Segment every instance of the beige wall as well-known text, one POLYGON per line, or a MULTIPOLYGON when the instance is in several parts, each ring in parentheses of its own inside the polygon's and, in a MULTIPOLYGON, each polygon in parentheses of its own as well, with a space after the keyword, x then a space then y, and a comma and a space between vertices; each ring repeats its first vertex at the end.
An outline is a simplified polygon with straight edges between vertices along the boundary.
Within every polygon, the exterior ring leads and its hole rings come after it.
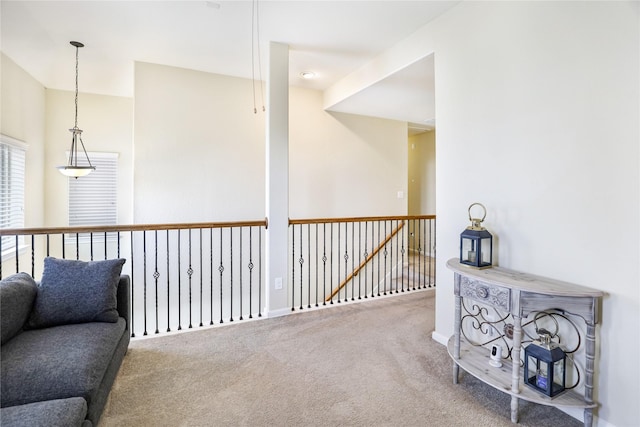
POLYGON ((39 227, 44 224, 43 184, 44 180, 45 140, 45 87, 19 67, 7 55, 1 54, 1 102, 0 119, 1 133, 28 144, 26 155, 25 210, 25 226, 39 227))
MULTIPOLYGON (((137 223, 239 220, 261 219, 265 214, 265 113, 253 113, 252 84, 250 80, 146 63, 137 63, 135 85, 135 219, 137 223)), ((406 123, 338 113, 327 113, 322 110, 322 94, 318 91, 290 88, 290 138, 289 165, 290 217, 315 217, 406 214, 406 199, 397 199, 397 191, 406 192, 407 157, 406 136, 406 123)))
POLYGON ((435 131, 429 131, 409 137, 408 142, 408 215, 427 215, 436 213, 436 196, 435 192, 436 188, 435 139, 435 131))
POLYGON ((322 92, 292 87, 290 91, 290 216, 294 218, 405 215, 407 211, 406 193, 407 159, 406 134, 406 123, 349 114, 325 112, 322 108, 322 92), (406 195, 401 200, 397 196, 399 190, 406 195))
POLYGON ((235 220, 251 220, 264 218, 265 114, 260 111, 254 115, 252 86, 250 80, 140 62, 135 65, 135 136, 134 219, 138 223, 220 221, 235 220))
MULTIPOLYGON (((25 227, 39 227, 44 225, 45 217, 43 184, 44 180, 45 140, 45 90, 43 86, 5 55, 1 54, 1 80, 0 133, 21 141, 28 145, 25 161, 26 174, 25 183, 25 227)), ((16 272, 15 258, 11 255, 2 264, 3 276, 16 272)), ((21 256, 20 261, 19 271, 31 271, 30 256, 21 256)))
MULTIPOLYGON (((83 130, 82 138, 87 152, 111 152, 118 153, 118 224, 127 224, 132 222, 132 191, 131 187, 133 151, 132 146, 133 122, 133 100, 129 98, 80 93, 78 101, 78 127, 83 130)), ((71 133, 68 129, 74 127, 74 92, 46 89, 46 143, 44 168, 45 182, 45 226, 68 226, 68 178, 58 172, 56 166, 67 164, 66 152, 70 149, 71 133)))

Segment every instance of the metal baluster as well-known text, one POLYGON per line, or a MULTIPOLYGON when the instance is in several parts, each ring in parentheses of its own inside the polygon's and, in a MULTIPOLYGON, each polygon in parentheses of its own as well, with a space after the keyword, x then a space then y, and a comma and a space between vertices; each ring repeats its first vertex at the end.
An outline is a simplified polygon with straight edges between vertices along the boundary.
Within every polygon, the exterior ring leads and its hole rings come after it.
MULTIPOLYGON (((35 278, 35 237, 32 233, 31 238, 31 256, 32 254, 31 263, 31 276, 35 278)), ((0 278, 2 277, 1 274, 1 269, 0 272, 0 278)), ((1 247, 0 249, 0 254, 1 252, 1 247)), ((0 263, 1 265, 1 261, 0 259, 0 263)))
POLYGON ((65 240, 64 233, 61 233, 62 241, 62 259, 66 259, 65 242, 65 240))
POLYGON ((258 317, 262 317, 261 308, 261 298, 263 285, 262 280, 262 238, 263 230, 261 225, 258 229, 259 231, 259 240, 258 247, 259 245, 258 264, 259 262, 258 271, 259 276, 258 285, 258 317))
MULTIPOLYGON (((372 230, 371 243, 372 244, 371 249, 371 254, 372 256, 371 261, 374 262, 375 254, 375 228, 374 221, 372 221, 372 225, 371 230, 372 230)), ((375 295, 374 293, 375 279, 374 277, 375 271, 374 265, 372 263, 371 270, 371 295, 372 299, 375 295)))
POLYGON ((253 293, 252 282, 252 276, 254 265, 252 259, 252 248, 253 250, 252 241, 252 233, 253 227, 249 227, 249 262, 248 266, 249 270, 249 318, 252 319, 252 297, 253 293))
POLYGON ((242 273, 243 267, 242 260, 243 248, 243 244, 242 233, 243 227, 239 227, 239 241, 240 245, 239 266, 240 266, 239 273, 239 289, 240 311, 240 315, 239 320, 243 320, 243 282, 242 273))
POLYGON ((303 233, 303 226, 301 223, 300 228, 300 256, 299 260, 300 268, 300 310, 304 309, 303 308, 303 266, 304 262, 303 253, 303 243, 302 239, 303 233))
MULTIPOLYGON (((19 273, 20 270, 19 265, 19 236, 17 235, 15 235, 15 255, 16 265, 16 269, 15 273, 19 273)), ((0 262, 1 264, 1 259, 0 262)))
POLYGON ((218 270, 220 274, 220 285, 219 283, 220 299, 219 303, 220 305, 220 319, 219 323, 222 324, 223 322, 223 274, 224 270, 223 261, 223 229, 221 228, 219 229, 220 237, 220 261, 219 265, 218 270))
POLYGON ((76 260, 78 260, 80 259, 79 254, 79 233, 75 233, 76 237, 76 260))
MULTIPOLYGON (((361 250, 362 238, 362 232, 361 228, 362 222, 358 222, 358 232, 359 230, 358 237, 358 251, 359 267, 362 263, 361 258, 362 254, 361 250)), ((359 271, 358 274, 358 297, 359 301, 362 298, 361 293, 361 279, 362 277, 359 271)))
POLYGON ((393 242, 397 237, 396 230, 394 227, 394 220, 390 218, 389 223, 390 228, 389 243, 389 254, 390 258, 389 267, 389 293, 392 294, 394 293, 394 285, 397 293, 397 281, 398 280, 394 280, 394 271, 395 269, 397 279, 397 259, 394 265, 394 246, 393 242))
POLYGON ((315 251, 316 255, 315 260, 316 258, 315 265, 315 284, 316 302, 315 306, 317 307, 319 306, 318 293, 319 280, 318 273, 318 261, 317 263, 318 255, 318 225, 316 222, 315 227, 315 251))
POLYGON ((93 232, 91 232, 89 233, 90 237, 90 259, 92 262, 94 258, 93 247, 93 232))
MULTIPOLYGON (((355 272, 355 268, 354 263, 355 259, 355 255, 354 251, 355 247, 355 235, 354 237, 355 229, 355 223, 351 221, 352 235, 351 257, 351 265, 352 265, 351 269, 352 273, 355 272)), ((352 276, 351 280, 352 298, 351 297, 352 302, 355 298, 354 299, 355 293, 354 288, 355 282, 355 278, 356 277, 352 276)))
POLYGON ((146 336, 147 334, 147 277, 146 242, 146 229, 143 233, 143 309, 144 331, 143 335, 146 336))
POLYGON ((210 325, 214 325, 213 318, 213 277, 214 273, 213 264, 213 228, 210 228, 210 325))
MULTIPOLYGON (((377 262, 378 260, 377 269, 377 296, 380 296, 380 253, 378 250, 377 257, 377 262)), ((381 239, 381 221, 378 221, 378 236, 377 240, 378 244, 380 243, 381 239)))
POLYGON ((234 322, 233 315, 233 228, 229 228, 230 234, 230 322, 234 322))
POLYGON ((411 284, 415 282, 415 253, 416 247, 415 234, 415 219, 412 219, 412 249, 410 257, 409 272, 409 277, 407 289, 409 292, 411 289, 411 284), (411 269, 413 269, 413 273, 411 273, 411 269))
POLYGON ((384 286, 383 291, 383 295, 387 295, 387 255, 388 255, 386 238, 387 234, 387 221, 384 221, 384 241, 385 239, 383 255, 384 255, 384 265, 383 272, 384 270, 383 282, 384 286))
MULTIPOLYGON (((339 257, 340 251, 341 238, 340 223, 338 223, 337 226, 338 231, 337 242, 338 247, 337 248, 337 253, 339 257)), ((340 268, 341 264, 339 260, 337 262, 337 276, 338 286, 340 286, 340 268)), ((338 303, 341 303, 341 291, 339 287, 338 290, 338 303)))
POLYGON ((405 252, 405 233, 407 233, 409 227, 404 227, 405 221, 403 221, 403 228, 401 232, 401 261, 402 275, 401 282, 402 280, 401 287, 401 292, 405 292, 404 286, 405 280, 404 268, 405 252))
POLYGON ((167 332, 171 332, 170 325, 170 306, 171 308, 170 299, 170 240, 169 231, 167 228, 166 233, 166 250, 167 254, 166 258, 167 262, 167 332))
POLYGON ((417 273, 414 277, 413 286, 413 290, 416 290, 416 282, 420 283, 421 265, 422 242, 421 239, 421 223, 420 219, 416 219, 417 223, 417 234, 416 232, 417 240, 417 254, 415 266, 417 273))
POLYGON ((203 271, 202 244, 202 230, 200 227, 199 232, 199 251, 200 257, 199 261, 200 279, 200 321, 199 326, 202 327, 203 325, 203 271))
POLYGON ((348 249, 348 222, 345 222, 344 240, 345 244, 345 251, 343 256, 344 262, 344 291, 345 291, 344 300, 346 303, 348 300, 348 285, 347 281, 348 273, 348 262, 349 258, 348 249))
POLYGON ((158 293, 158 279, 160 276, 158 269, 158 237, 157 230, 154 230, 154 271, 153 275, 154 279, 155 291, 155 321, 156 325, 155 334, 159 334, 159 316, 158 293))
POLYGON ((327 260, 326 251, 326 223, 323 223, 323 255, 322 259, 323 263, 323 305, 326 306, 326 264, 327 260))
MULTIPOLYGON (((120 258, 120 231, 118 231, 117 234, 117 258, 120 258)), ((132 265, 133 263, 133 257, 132 259, 132 265)))
POLYGON ((295 258, 295 224, 292 224, 291 228, 292 232, 292 263, 291 261, 292 269, 292 278, 291 282, 292 294, 292 298, 291 302, 292 307, 292 311, 295 311, 295 263, 296 265, 295 258))
POLYGON ((108 257, 107 258, 108 250, 108 246, 107 244, 108 240, 107 236, 107 232, 104 232, 104 257, 105 261, 108 257))
POLYGON ((307 300, 308 304, 307 308, 311 308, 311 303, 310 305, 311 298, 311 294, 310 290, 311 286, 311 247, 310 230, 311 226, 307 224, 306 229, 307 227, 307 241, 308 257, 307 255, 308 263, 308 287, 307 300))
MULTIPOLYGON (((367 244, 368 232, 368 221, 365 221, 365 228, 364 233, 365 239, 364 243, 365 251, 363 255, 365 260, 369 259, 368 258, 367 244)), ((366 262, 364 268, 364 279, 365 277, 364 284, 365 288, 364 297, 366 299, 368 298, 367 285, 366 280, 367 282, 367 270, 369 263, 370 262, 366 262)))
POLYGON ((182 230, 178 229, 177 241, 178 255, 177 275, 178 281, 178 330, 182 330, 181 321, 181 231, 182 230))
POLYGON ((426 284, 427 279, 428 267, 427 263, 429 262, 428 253, 429 248, 427 238, 427 219, 421 219, 423 232, 423 245, 422 268, 423 273, 421 279, 421 288, 427 288, 427 282, 426 284))
POLYGON ((331 238, 329 246, 329 281, 331 292, 331 304, 333 304, 333 224, 331 224, 331 238))
MULTIPOLYGON (((394 224, 393 220, 389 220, 389 224, 391 232, 389 243, 390 247, 389 253, 390 255, 389 270, 389 293, 392 294, 394 293, 394 283, 393 276, 394 268, 397 273, 397 266, 395 266, 393 261, 394 257, 394 250, 393 241, 395 238, 395 234, 393 234, 395 230, 393 224, 394 224)), ((397 280, 396 285, 397 287, 397 280)))
POLYGON ((192 276, 193 272, 192 263, 192 231, 190 228, 188 231, 188 262, 189 262, 187 271, 188 277, 188 284, 189 306, 189 323, 188 328, 191 329, 192 327, 192 276))
POLYGON ((400 247, 399 243, 400 237, 398 234, 401 233, 402 228, 401 230, 400 219, 396 220, 396 230, 398 230, 398 233, 396 233, 395 238, 394 236, 396 243, 396 293, 399 293, 399 288, 398 284, 399 280, 400 279, 399 274, 401 274, 402 266, 403 265, 399 264, 400 258, 400 247), (398 272, 398 267, 400 270, 400 272, 398 272))

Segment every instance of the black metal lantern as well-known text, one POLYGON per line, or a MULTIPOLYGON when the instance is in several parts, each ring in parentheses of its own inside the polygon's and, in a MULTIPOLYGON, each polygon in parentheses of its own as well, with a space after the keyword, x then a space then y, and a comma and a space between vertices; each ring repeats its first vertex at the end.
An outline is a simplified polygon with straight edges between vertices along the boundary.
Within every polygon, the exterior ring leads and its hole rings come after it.
POLYGON ((486 216, 486 209, 481 203, 473 203, 468 210, 471 223, 460 235, 460 263, 477 268, 487 268, 492 266, 492 249, 493 237, 481 224, 484 220, 486 216), (481 219, 472 217, 471 212, 472 208, 477 205, 483 209, 483 215, 481 219))
POLYGON ((541 393, 550 397, 554 397, 565 390, 566 372, 566 354, 556 343, 551 341, 551 334, 543 329, 538 330, 539 339, 534 341, 525 348, 524 372, 525 384, 541 393))

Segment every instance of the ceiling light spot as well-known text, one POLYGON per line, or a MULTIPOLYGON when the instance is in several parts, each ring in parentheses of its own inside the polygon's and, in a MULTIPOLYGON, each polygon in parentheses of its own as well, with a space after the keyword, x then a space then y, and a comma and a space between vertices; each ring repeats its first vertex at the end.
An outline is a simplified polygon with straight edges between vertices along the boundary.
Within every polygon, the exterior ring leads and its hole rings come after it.
POLYGON ((312 79, 316 77, 316 74, 313 72, 309 71, 305 71, 300 73, 300 77, 304 79, 312 79))

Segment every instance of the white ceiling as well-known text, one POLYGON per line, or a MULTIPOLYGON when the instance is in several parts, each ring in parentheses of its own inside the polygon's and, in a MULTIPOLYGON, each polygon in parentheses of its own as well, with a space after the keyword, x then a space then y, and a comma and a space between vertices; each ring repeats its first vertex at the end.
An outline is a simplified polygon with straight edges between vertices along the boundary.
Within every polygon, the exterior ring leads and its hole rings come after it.
MULTIPOLYGON (((255 55, 260 49, 262 72, 256 71, 255 78, 266 77, 267 43, 273 41, 288 44, 290 48, 290 83, 295 86, 324 90, 455 5, 459 1, 258 1, 64 1, 0 0, 0 46, 2 51, 47 88, 74 90, 75 49, 68 42, 74 39, 85 44, 79 53, 80 91, 119 96, 133 96, 134 60, 247 78, 252 78, 252 33, 253 5, 257 4, 259 40, 253 43, 255 55), (314 71, 317 78, 310 80, 299 78, 302 71, 314 71)), ((428 57, 362 91, 337 105, 334 110, 413 122, 427 128, 434 118, 433 73, 433 57, 428 57)))

